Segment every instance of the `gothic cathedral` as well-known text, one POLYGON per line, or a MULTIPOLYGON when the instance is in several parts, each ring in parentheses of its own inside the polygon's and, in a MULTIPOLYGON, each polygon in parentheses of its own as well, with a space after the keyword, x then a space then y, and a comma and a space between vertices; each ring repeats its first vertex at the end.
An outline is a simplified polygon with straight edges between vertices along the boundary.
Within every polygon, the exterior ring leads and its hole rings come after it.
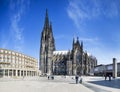
POLYGON ((45 22, 44 25, 43 30, 41 34, 40 52, 39 64, 39 68, 41 72, 42 75, 46 75, 44 74, 51 75, 77 75, 75 74, 82 75, 88 75, 93 72, 94 67, 97 65, 97 59, 93 56, 88 54, 88 53, 83 51, 83 42, 79 42, 78 36, 77 39, 73 38, 72 50, 60 51, 56 51, 55 48, 55 42, 52 30, 52 25, 49 21, 48 15, 48 11, 46 10, 45 22))

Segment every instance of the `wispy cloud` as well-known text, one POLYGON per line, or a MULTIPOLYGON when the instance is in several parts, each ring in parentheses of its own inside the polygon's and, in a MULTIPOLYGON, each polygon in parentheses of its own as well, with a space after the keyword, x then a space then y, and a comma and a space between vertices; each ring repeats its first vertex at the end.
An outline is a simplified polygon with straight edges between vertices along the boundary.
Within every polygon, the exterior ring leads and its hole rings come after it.
POLYGON ((18 51, 22 51, 24 41, 24 37, 23 33, 24 29, 20 24, 21 21, 23 16, 24 15, 26 10, 29 6, 30 3, 29 0, 25 1, 27 0, 11 0, 10 3, 10 9, 11 13, 10 22, 11 23, 10 27, 11 35, 13 39, 14 43, 14 49, 18 51))
MULTIPOLYGON (((93 54, 93 55, 97 57, 99 63, 112 63, 112 58, 115 57, 119 59, 120 54, 120 50, 117 49, 115 52, 115 47, 112 48, 107 45, 106 47, 106 43, 104 43, 102 39, 104 38, 101 39, 99 35, 95 35, 99 37, 97 38, 98 37, 93 37, 89 35, 87 32, 89 32, 87 28, 84 28, 84 25, 87 24, 86 21, 91 21, 99 18, 103 18, 112 19, 120 17, 120 0, 69 0, 69 3, 67 9, 67 13, 69 17, 73 22, 78 29, 79 30, 83 29, 81 28, 87 29, 83 31, 85 32, 83 33, 87 33, 87 34, 81 35, 83 36, 78 39, 83 40, 84 44, 84 49, 88 51, 88 52, 93 54)), ((82 33, 84 32, 82 31, 79 32, 82 33)), ((118 38, 118 42, 119 44, 119 40, 118 38)), ((119 35, 119 33, 117 34, 119 35)), ((119 36, 117 37, 119 38, 119 36)), ((117 43, 116 45, 118 45, 117 43)))
POLYGON ((84 24, 86 20, 92 19, 97 17, 104 16, 108 17, 109 18, 120 16, 120 12, 118 11, 120 11, 120 7, 119 4, 120 6, 120 1, 118 0, 70 0, 69 3, 68 8, 67 6, 67 11, 68 15, 73 21, 77 28, 80 28, 82 24, 84 24))

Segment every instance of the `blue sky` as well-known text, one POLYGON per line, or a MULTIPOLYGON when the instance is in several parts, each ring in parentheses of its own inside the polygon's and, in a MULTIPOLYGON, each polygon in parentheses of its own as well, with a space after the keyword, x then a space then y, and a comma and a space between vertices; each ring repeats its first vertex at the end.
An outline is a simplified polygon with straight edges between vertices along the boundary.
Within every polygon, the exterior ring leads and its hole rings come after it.
POLYGON ((49 19, 52 23, 53 28, 53 32, 55 39, 56 49, 59 50, 68 50, 72 48, 72 43, 73 37, 77 37, 78 36, 80 41, 82 40, 84 44, 84 51, 86 51, 94 56, 98 59, 98 64, 105 64, 112 63, 112 59, 113 57, 117 58, 117 59, 119 63, 120 57, 120 35, 119 37, 120 31, 120 0, 0 0, 0 48, 4 48, 21 52, 39 59, 39 54, 40 42, 41 32, 43 28, 45 18, 45 14, 46 8, 48 9, 49 17, 49 19))

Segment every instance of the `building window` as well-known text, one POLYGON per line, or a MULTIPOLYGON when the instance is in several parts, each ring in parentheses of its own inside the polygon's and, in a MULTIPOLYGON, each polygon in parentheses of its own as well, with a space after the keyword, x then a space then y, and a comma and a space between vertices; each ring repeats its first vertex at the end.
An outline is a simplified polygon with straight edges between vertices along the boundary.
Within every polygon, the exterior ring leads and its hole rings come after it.
POLYGON ((15 60, 13 58, 12 63, 15 63, 15 60))
POLYGON ((7 51, 4 52, 7 53, 7 51))
POLYGON ((15 55, 14 51, 13 53, 12 51, 12 55, 15 55))
POLYGON ((8 76, 8 70, 5 70, 5 76, 8 76))
POLYGON ((8 53, 11 54, 10 50, 8 53))

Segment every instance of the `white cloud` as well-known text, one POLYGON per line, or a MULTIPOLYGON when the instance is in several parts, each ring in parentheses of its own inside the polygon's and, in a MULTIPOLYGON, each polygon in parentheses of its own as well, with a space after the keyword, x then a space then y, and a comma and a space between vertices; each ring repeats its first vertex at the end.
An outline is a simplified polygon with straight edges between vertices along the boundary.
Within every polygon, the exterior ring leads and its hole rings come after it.
POLYGON ((68 8, 67 6, 67 11, 68 15, 73 21, 77 28, 78 28, 82 27, 80 26, 84 24, 86 20, 93 19, 101 16, 105 16, 109 18, 117 17, 120 16, 120 12, 119 14, 120 8, 120 1, 118 0, 70 0, 69 3, 68 8))
POLYGON ((82 20, 89 17, 88 16, 86 13, 86 12, 83 11, 79 6, 79 4, 73 1, 71 1, 70 0, 69 5, 67 9, 68 16, 72 19, 76 26, 79 28, 79 24, 81 24, 82 20))
MULTIPOLYGON (((120 5, 119 7, 120 3, 120 0, 70 0, 69 3, 68 7, 67 8, 67 12, 69 17, 73 22, 78 29, 79 30, 83 29, 85 24, 86 24, 86 21, 91 21, 98 18, 103 17, 104 17, 112 19, 112 18, 116 18, 120 17, 120 5)), ((80 39, 81 40, 83 40, 84 44, 84 50, 87 50, 88 52, 93 54, 94 57, 95 55, 98 60, 99 65, 100 63, 105 64, 112 63, 112 58, 117 58, 120 63, 119 59, 120 60, 119 58, 120 54, 120 50, 115 50, 114 48, 116 47, 112 48, 108 47, 108 44, 106 47, 105 43, 104 45, 101 39, 96 37, 92 37, 84 34, 80 39)), ((84 30, 84 31, 84 33, 85 33, 89 34, 86 32, 90 29, 85 28, 88 30, 84 30)), ((80 36, 82 32, 83 33, 83 32, 83 31, 81 31, 80 32, 80 36)), ((119 34, 118 32, 118 36, 119 38, 119 34)), ((119 41, 118 42, 119 44, 119 41)))
POLYGON ((24 37, 23 33, 24 29, 20 24, 21 21, 24 14, 26 10, 29 6, 30 3, 29 0, 25 1, 27 0, 16 0, 18 1, 11 0, 10 5, 10 10, 12 13, 10 19, 11 26, 10 24, 11 37, 12 37, 14 42, 14 46, 13 46, 15 50, 20 51, 22 51, 24 41, 24 37))

